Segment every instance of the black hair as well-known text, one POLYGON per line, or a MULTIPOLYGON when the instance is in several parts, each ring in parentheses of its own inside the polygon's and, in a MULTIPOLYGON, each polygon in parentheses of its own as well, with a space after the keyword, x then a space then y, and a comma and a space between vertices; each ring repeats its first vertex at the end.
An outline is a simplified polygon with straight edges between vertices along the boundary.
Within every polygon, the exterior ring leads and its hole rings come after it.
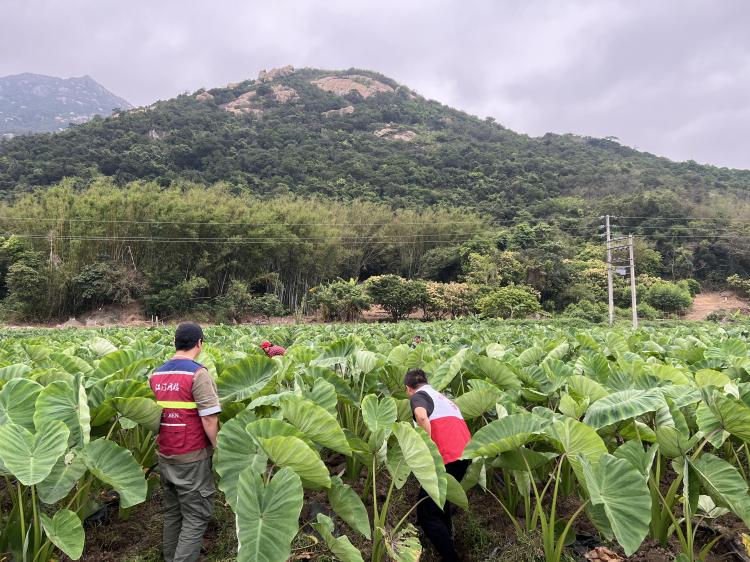
POLYGON ((410 370, 405 374, 404 381, 405 385, 411 388, 416 388, 428 382, 426 373, 421 369, 416 368, 410 370))
POLYGON ((191 322, 185 322, 178 325, 175 334, 175 347, 177 351, 187 351, 196 347, 199 341, 203 341, 204 337, 202 329, 197 323, 191 322))

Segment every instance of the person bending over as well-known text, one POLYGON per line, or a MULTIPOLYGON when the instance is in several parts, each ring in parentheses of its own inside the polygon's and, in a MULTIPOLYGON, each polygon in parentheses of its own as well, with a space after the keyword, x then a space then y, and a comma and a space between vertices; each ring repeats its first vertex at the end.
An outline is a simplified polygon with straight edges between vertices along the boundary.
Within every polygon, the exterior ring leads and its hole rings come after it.
MULTIPOLYGON (((461 459, 465 446, 471 440, 471 435, 457 405, 428 384, 427 375, 420 369, 412 369, 406 373, 404 381, 415 421, 431 438, 439 450, 447 472, 460 482, 469 466, 469 461, 461 459)), ((442 510, 420 486, 417 510, 417 522, 445 562, 458 562, 459 558, 453 542, 452 533, 451 506, 447 501, 442 510)))

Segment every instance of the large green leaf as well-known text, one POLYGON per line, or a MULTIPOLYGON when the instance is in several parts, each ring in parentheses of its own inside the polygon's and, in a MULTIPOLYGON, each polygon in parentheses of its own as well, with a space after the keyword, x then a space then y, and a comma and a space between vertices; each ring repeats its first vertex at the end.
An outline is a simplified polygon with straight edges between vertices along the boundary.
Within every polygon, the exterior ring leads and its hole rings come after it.
POLYGON ((110 378, 117 373, 126 369, 141 359, 138 353, 133 350, 126 349, 117 350, 107 354, 101 358, 94 371, 89 375, 89 379, 92 383, 98 380, 102 380, 110 378))
POLYGON ((238 492, 236 513, 238 546, 237 561, 242 562, 286 562, 290 555, 291 543, 298 531, 298 522, 303 503, 303 491, 299 476, 289 468, 283 468, 277 472, 266 487, 261 477, 253 468, 248 468, 241 473, 238 480, 238 492))
POLYGON ((86 467, 81 458, 81 456, 74 451, 70 451, 59 458, 53 467, 49 475, 42 481, 37 484, 37 491, 40 499, 45 503, 50 504, 54 504, 66 497, 86 471, 86 467))
POLYGON ((289 422, 303 432, 308 438, 322 446, 350 457, 351 450, 341 427, 335 417, 320 406, 298 395, 287 395, 281 401, 282 414, 289 422))
POLYGON ((314 529, 321 535, 326 545, 340 562, 363 562, 362 556, 358 549, 351 544, 350 540, 346 536, 336 537, 333 534, 334 526, 332 520, 327 516, 320 512, 317 516, 317 521, 311 524, 314 529))
POLYGON ((690 465, 699 479, 705 492, 713 499, 717 506, 728 508, 746 524, 750 527, 750 498, 746 481, 731 464, 709 453, 705 453, 695 461, 690 461, 690 465))
POLYGON ((722 388, 730 382, 730 378, 724 373, 710 369, 701 369, 694 374, 696 385, 700 387, 707 386, 714 386, 718 388, 722 388))
POLYGON ((490 379, 492 383, 502 389, 513 389, 521 387, 520 381, 511 368, 504 363, 492 357, 478 356, 474 359, 474 364, 478 370, 478 374, 482 375, 490 379))
POLYGON ((14 364, 8 365, 0 368, 0 381, 9 381, 15 378, 24 378, 32 370, 31 367, 24 363, 18 363, 14 364))
POLYGON ((697 434, 691 437, 677 430, 676 428, 668 426, 663 426, 656 429, 656 437, 660 452, 666 457, 675 459, 686 455, 696 444, 700 436, 697 434))
POLYGON ((49 358, 62 367, 66 371, 71 374, 75 375, 80 373, 87 374, 91 372, 93 368, 88 362, 81 358, 76 356, 63 353, 52 353, 49 358))
POLYGON ((459 408, 464 419, 473 419, 480 416, 486 412, 493 409, 503 395, 502 391, 493 385, 487 384, 480 389, 471 390, 457 397, 454 401, 459 408))
POLYGON ((52 382, 41 390, 36 402, 36 407, 33 419, 37 427, 49 420, 59 420, 66 424, 70 431, 69 441, 71 446, 82 446, 89 442, 90 436, 90 413, 83 381, 81 380, 74 385, 61 381, 52 382))
POLYGON ((741 400, 727 397, 717 392, 713 396, 713 400, 708 402, 710 407, 720 424, 721 428, 732 435, 744 441, 750 442, 750 408, 744 404, 741 400))
POLYGON ((331 478, 331 487, 328 491, 328 498, 331 506, 338 516, 342 519, 353 529, 369 539, 371 538, 371 534, 370 523, 367 510, 359 496, 349 485, 343 483, 340 477, 335 476, 331 478))
POLYGON ((41 522, 45 533, 51 542, 70 558, 77 561, 81 556, 83 552, 85 537, 84 530, 80 519, 76 513, 67 509, 61 509, 51 518, 44 513, 40 513, 41 522))
POLYGON ((432 457, 438 480, 439 501, 438 505, 444 505, 447 491, 447 474, 442 457, 435 443, 425 431, 421 430, 417 430, 418 435, 421 437, 428 448, 432 457))
POLYGON ((252 398, 268 384, 274 374, 277 364, 266 356, 251 356, 225 369, 221 374, 217 382, 218 394, 222 402, 239 401, 252 398))
POLYGON ((254 420, 254 414, 248 410, 244 410, 222 426, 217 436, 216 471, 219 476, 219 488, 224 494, 231 507, 236 510, 237 488, 237 483, 241 472, 249 467, 254 467, 256 471, 261 472, 266 468, 266 456, 258 452, 258 446, 248 433, 245 426, 254 420))
POLYGON ((651 498, 647 483, 642 474, 626 459, 618 459, 611 455, 603 454, 596 465, 583 458, 583 472, 590 499, 594 506, 602 506, 612 531, 628 557, 636 551, 648 533, 651 516, 651 498))
POLYGON ((107 355, 117 351, 117 347, 108 340, 101 337, 96 337, 88 342, 88 346, 90 350, 100 357, 107 355))
POLYGON ((445 487, 441 498, 440 482, 437 470, 429 447, 417 431, 408 422, 400 422, 393 425, 393 433, 396 437, 404 458, 404 461, 420 483, 425 491, 439 506, 443 506, 445 487))
POLYGON ((544 423, 539 417, 528 414, 513 414, 494 421, 477 431, 464 450, 463 457, 467 459, 471 459, 482 456, 492 456, 515 449, 525 444, 529 439, 541 433, 544 423))
POLYGON ((397 419, 397 409, 395 400, 390 397, 384 397, 379 400, 376 395, 371 394, 364 397, 361 404, 362 419, 370 432, 369 446, 373 452, 379 450, 383 443, 390 435, 393 425, 397 419))
POLYGON ((312 401, 322 407, 331 414, 335 416, 338 402, 336 389, 334 385, 321 377, 315 380, 313 387, 305 396, 312 401))
POLYGON ((647 481, 657 452, 657 447, 652 445, 646 450, 641 442, 633 440, 625 443, 616 449, 613 455, 617 458, 625 459, 633 465, 642 475, 647 481))
POLYGON ((83 461, 92 474, 101 481, 109 485, 120 494, 120 507, 127 508, 145 501, 147 490, 147 484, 140 466, 129 451, 111 441, 103 439, 97 439, 89 443, 83 448, 82 455, 83 461))
POLYGON ((724 430, 720 421, 711 409, 705 402, 701 402, 697 407, 695 411, 696 422, 699 430, 709 442, 716 448, 721 447, 726 440, 731 434, 724 430))
POLYGON ((386 463, 386 467, 396 488, 401 489, 405 484, 411 473, 409 466, 405 462, 401 448, 396 446, 387 448, 386 463))
POLYGON ((522 447, 502 453, 496 457, 492 463, 492 467, 504 468, 509 470, 526 472, 529 469, 533 470, 549 462, 559 456, 554 452, 539 452, 523 447, 522 447))
POLYGON ((142 426, 155 434, 159 431, 162 409, 153 399, 140 397, 131 397, 127 398, 116 397, 109 400, 112 407, 123 417, 142 426))
POLYGON ((562 421, 554 422, 544 430, 555 447, 566 455, 567 459, 580 482, 584 482, 583 469, 581 459, 585 459, 594 464, 598 462, 602 454, 607 453, 607 448, 602 439, 592 427, 571 418, 566 418, 562 421))
POLYGON ((610 393, 605 387, 596 381, 588 377, 581 375, 572 375, 565 380, 568 387, 568 391, 572 397, 578 401, 587 399, 592 403, 609 395, 610 393))
POLYGON ((430 385, 436 390, 440 391, 447 387, 461 370, 463 368, 468 348, 463 348, 439 366, 434 372, 430 378, 430 385))
POLYGON ((595 428, 600 428, 640 416, 647 413, 656 411, 664 405, 664 400, 661 394, 656 390, 637 390, 631 389, 617 392, 594 402, 589 408, 583 422, 595 428))
POLYGON ((33 418, 35 410, 35 402, 43 387, 39 384, 33 381, 26 379, 13 379, 6 383, 0 391, 0 425, 8 423, 12 423, 23 427, 30 431, 35 428, 33 418))
POLYGON ((256 438, 266 455, 277 465, 283 467, 288 467, 298 474, 307 487, 317 489, 330 487, 331 483, 328 471, 318 454, 302 440, 293 436, 277 436, 269 438, 256 438))
POLYGON ((246 429, 248 433, 256 437, 264 438, 268 438, 280 436, 294 436, 300 439, 310 446, 313 446, 312 442, 307 438, 307 436, 294 426, 280 419, 272 418, 261 418, 247 424, 246 429))
POLYGON ((460 507, 465 510, 468 510, 469 506, 468 502, 468 498, 465 491, 461 485, 451 474, 447 473, 446 476, 447 483, 446 500, 460 507))
POLYGON ((69 434, 69 430, 63 422, 56 420, 51 420, 40 425, 35 435, 22 426, 11 423, 7 423, 0 426, 0 459, 6 468, 23 484, 27 486, 35 485, 48 477, 57 461, 67 450, 69 434))

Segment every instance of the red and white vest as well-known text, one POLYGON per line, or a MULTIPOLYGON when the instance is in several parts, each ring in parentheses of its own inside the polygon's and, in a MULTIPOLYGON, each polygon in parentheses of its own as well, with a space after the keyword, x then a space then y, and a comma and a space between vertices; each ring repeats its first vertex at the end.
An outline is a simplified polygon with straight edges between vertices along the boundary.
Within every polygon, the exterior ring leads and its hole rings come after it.
POLYGON ((471 439, 471 435, 467 426, 457 405, 442 394, 435 390, 429 385, 423 385, 418 391, 428 393, 434 404, 433 412, 428 416, 430 421, 432 439, 436 444, 445 464, 455 461, 461 458, 465 447, 471 439))
POLYGON ((150 386, 156 397, 157 404, 163 407, 159 434, 157 440, 159 452, 163 455, 171 456, 193 452, 211 446, 203 428, 192 392, 193 380, 196 373, 205 367, 196 362, 188 359, 171 359, 156 370, 149 378, 150 386))

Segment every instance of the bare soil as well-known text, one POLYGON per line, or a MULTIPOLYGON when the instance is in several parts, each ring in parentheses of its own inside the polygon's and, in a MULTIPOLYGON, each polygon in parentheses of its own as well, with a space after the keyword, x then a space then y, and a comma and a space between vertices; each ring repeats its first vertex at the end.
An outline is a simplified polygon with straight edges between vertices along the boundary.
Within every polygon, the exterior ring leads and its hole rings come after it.
POLYGON ((750 303, 746 300, 740 298, 732 291, 713 292, 708 291, 695 295, 693 305, 684 318, 690 320, 705 320, 707 316, 713 312, 720 311, 725 311, 729 313, 739 312, 745 314, 750 314, 750 303))

